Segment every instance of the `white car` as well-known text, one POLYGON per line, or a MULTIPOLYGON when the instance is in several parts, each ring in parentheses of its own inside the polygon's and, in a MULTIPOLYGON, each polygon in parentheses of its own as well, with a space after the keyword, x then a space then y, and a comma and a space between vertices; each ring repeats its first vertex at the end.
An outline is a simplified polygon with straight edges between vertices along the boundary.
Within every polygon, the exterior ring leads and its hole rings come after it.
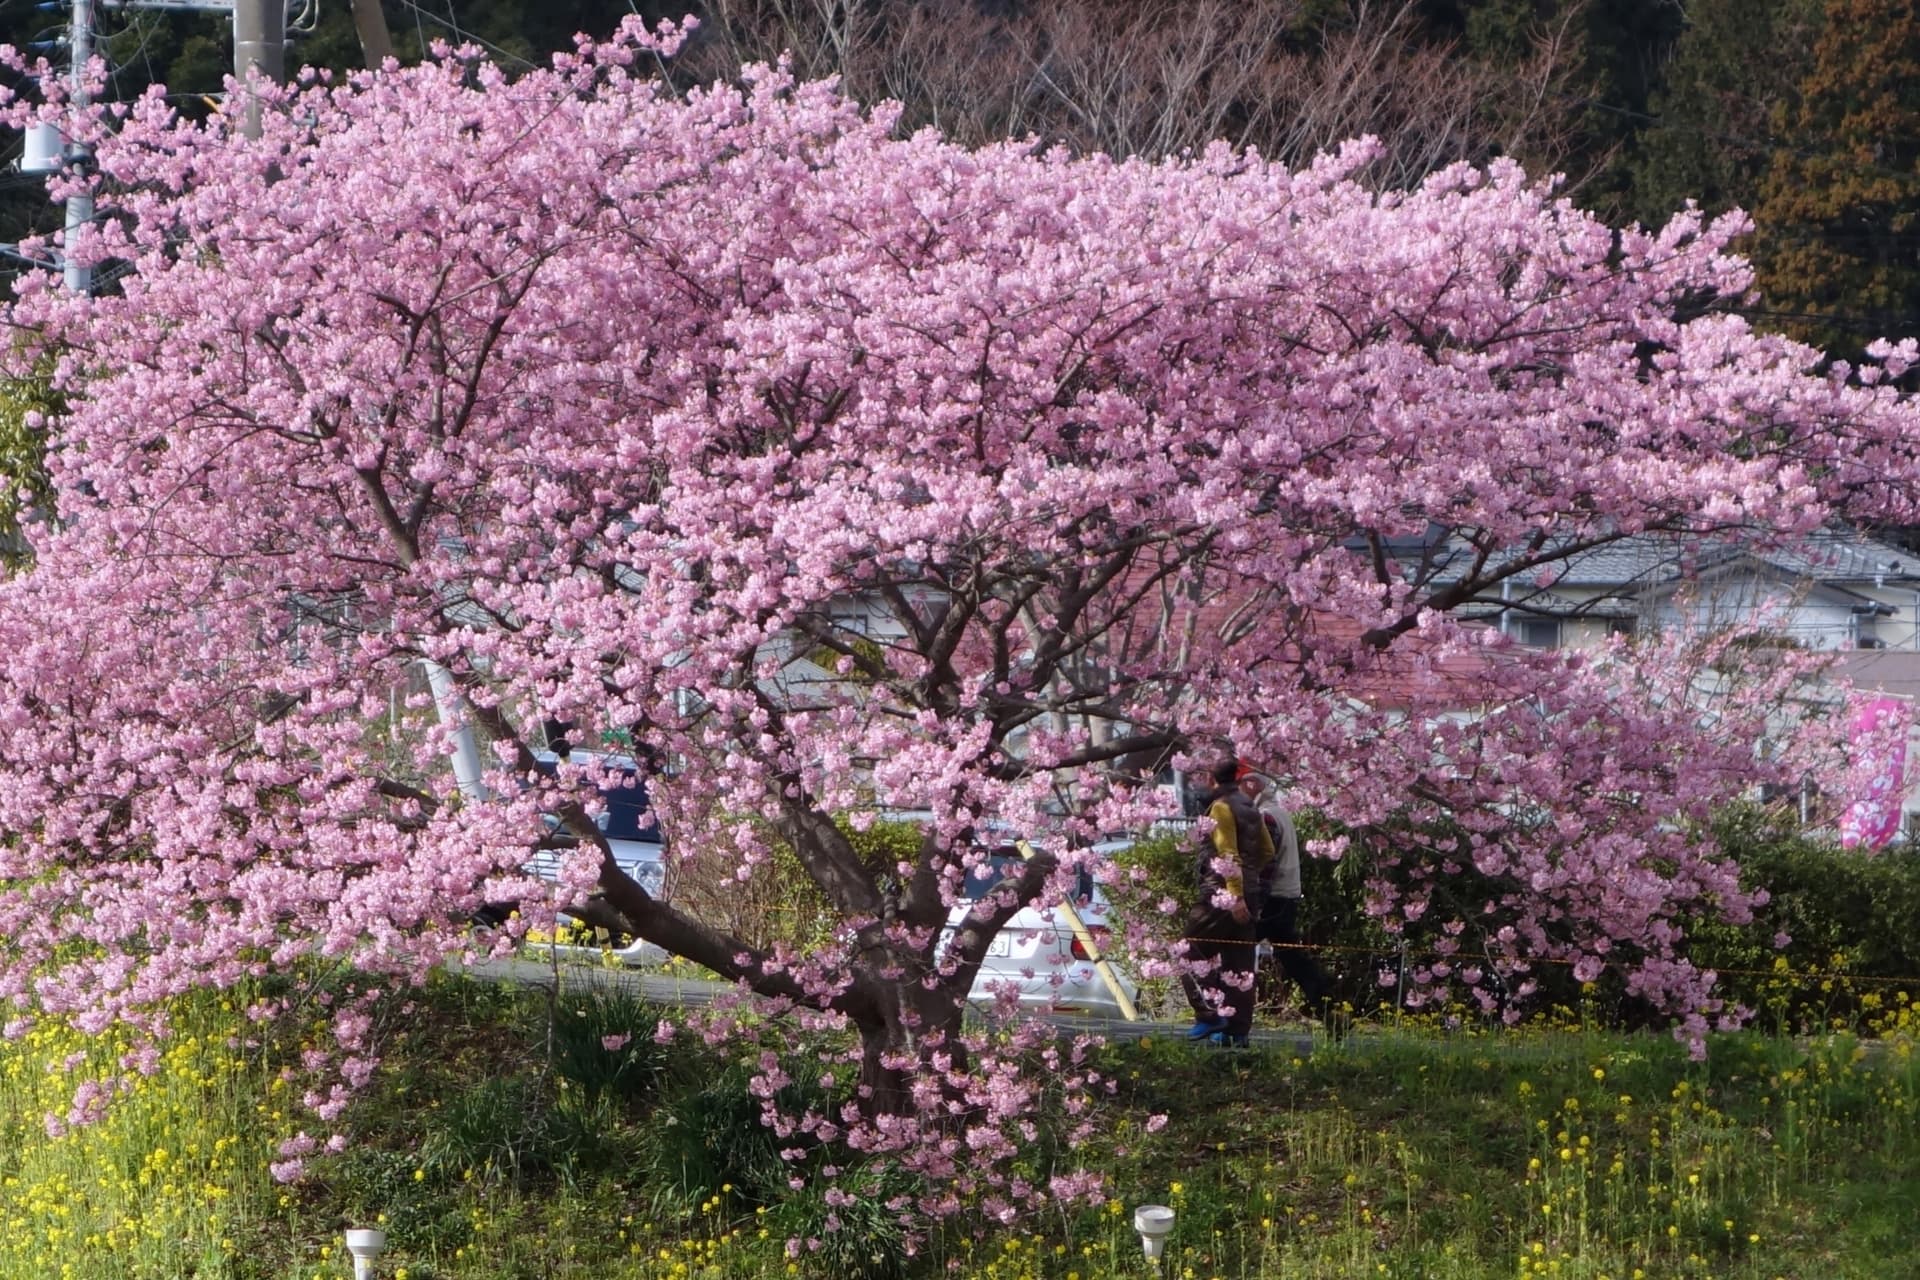
MULTIPOLYGON (((658 827, 648 816, 649 800, 636 763, 631 758, 578 750, 570 752, 569 763, 584 767, 595 766, 609 772, 600 792, 601 808, 595 822, 608 843, 616 864, 653 897, 665 899, 665 845, 658 827)), ((629 966, 656 966, 668 958, 664 948, 637 939, 614 948, 560 941, 551 947, 556 954, 570 958, 607 956, 629 966)), ((537 852, 526 868, 548 880, 556 876, 560 855, 552 849, 537 852)), ((540 770, 551 776, 557 766, 557 757, 543 751, 536 756, 540 770)), ((575 924, 563 916, 566 926, 575 924)))
MULTIPOLYGON (((1017 911, 991 940, 968 997, 975 1003, 992 1004, 1011 988, 1021 1008, 1090 1013, 1110 1017, 1123 1017, 1120 1002, 1097 970, 1094 960, 1078 937, 1060 903, 1041 900, 1017 911)), ((1015 847, 1001 846, 965 881, 966 900, 954 905, 941 941, 943 951, 978 901, 999 882, 1020 873, 1025 862, 1015 847)), ((1111 935, 1108 900, 1088 869, 1079 871, 1071 902, 1100 953, 1111 935)), ((1109 964, 1108 968, 1130 1002, 1138 998, 1137 986, 1109 964)), ((1095 848, 1109 854, 1126 846, 1118 841, 1095 848)))

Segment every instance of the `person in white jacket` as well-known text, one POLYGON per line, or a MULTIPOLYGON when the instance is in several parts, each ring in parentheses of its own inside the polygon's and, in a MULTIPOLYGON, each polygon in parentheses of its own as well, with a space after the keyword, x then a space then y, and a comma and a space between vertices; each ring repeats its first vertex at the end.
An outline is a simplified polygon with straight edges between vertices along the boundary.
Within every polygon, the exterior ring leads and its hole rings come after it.
POLYGON ((1298 914, 1302 895, 1300 849, 1294 822, 1272 780, 1242 762, 1237 785, 1261 814, 1273 837, 1275 856, 1269 867, 1264 903, 1256 928, 1256 939, 1269 944, 1284 974, 1299 986, 1307 1007, 1319 1017, 1328 1017, 1327 999, 1332 986, 1298 935, 1298 914))

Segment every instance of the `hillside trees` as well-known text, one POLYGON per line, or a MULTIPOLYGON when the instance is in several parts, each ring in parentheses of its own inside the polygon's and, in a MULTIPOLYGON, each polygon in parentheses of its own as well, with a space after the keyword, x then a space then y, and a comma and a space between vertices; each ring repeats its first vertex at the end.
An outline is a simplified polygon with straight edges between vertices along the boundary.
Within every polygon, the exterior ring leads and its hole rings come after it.
MULTIPOLYGON (((922 1208, 1015 1207, 1045 1193, 1011 1168, 1039 1085, 1019 1051, 962 1023, 965 994, 997 928, 1022 904, 1066 891, 1097 838, 1155 813, 1115 761, 1229 739, 1354 829, 1446 831, 1379 891, 1402 920, 1444 911, 1430 889, 1469 863, 1498 890, 1447 921, 1460 961, 1423 974, 1434 990, 1492 1004, 1542 959, 1620 971, 1632 992, 1696 1032, 1720 1009, 1674 923, 1694 910, 1742 919, 1753 901, 1700 827, 1717 802, 1755 782, 1830 766, 1781 699, 1800 661, 1727 633, 1582 654, 1517 650, 1454 612, 1549 582, 1559 561, 1626 536, 1791 538, 1833 517, 1906 514, 1920 423, 1909 400, 1723 311, 1751 282, 1724 222, 1615 233, 1508 164, 1451 168, 1400 194, 1355 181, 1381 153, 1363 142, 1294 170, 1219 146, 1156 164, 1005 145, 967 150, 771 68, 682 94, 643 71, 679 37, 625 36, 514 80, 474 56, 297 94, 252 143, 149 98, 97 140, 105 219, 81 251, 130 264, 122 292, 85 300, 35 280, 5 313, 26 361, 53 353, 58 514, 30 570, 0 585, 1 991, 17 1031, 36 1015, 151 1027, 169 995, 325 958, 401 985, 596 896, 632 931, 731 980, 768 1015, 854 1033, 835 1105, 781 1124, 903 1163, 933 1180, 922 1208), (596 824, 593 768, 536 769, 545 721, 648 746, 651 801, 679 856, 732 847, 742 884, 797 861, 839 925, 815 950, 755 946, 648 894, 617 867, 596 824), (489 747, 485 795, 454 791, 442 731, 406 771, 369 727, 423 661, 441 665, 489 747), (1007 826, 1046 851, 940 942, 965 877, 1007 826), (871 867, 837 824, 904 809, 931 814, 913 856, 871 867), (474 934, 474 910, 508 900, 523 914, 499 935, 474 934), (522 869, 539 849, 559 858, 553 882, 522 869)), ((344 1083, 371 1070, 363 1004, 336 1011, 344 1083)), ((1097 1088, 1069 1050, 1052 1050, 1046 1087, 1097 1088)), ((1167 971, 1162 919, 1129 922, 1137 951, 1167 971)))
MULTIPOLYGON (((1003 3, 996 0, 683 0, 576 0, 532 6, 519 0, 462 0, 457 5, 391 6, 387 16, 400 62, 411 65, 437 41, 481 43, 515 76, 570 45, 574 31, 602 37, 629 11, 651 20, 699 14, 703 25, 677 65, 688 87, 790 52, 801 78, 836 74, 858 101, 902 101, 901 129, 932 125, 963 145, 1033 135, 1088 151, 1158 157, 1224 138, 1293 165, 1351 137, 1370 133, 1388 142, 1369 179, 1404 186, 1449 163, 1513 156, 1534 172, 1565 172, 1575 191, 1610 162, 1624 117, 1610 115, 1596 134, 1588 107, 1605 66, 1646 60, 1641 32, 1615 18, 1638 0, 1599 5, 1483 4, 1463 13, 1419 0, 1259 0, 1255 3, 1003 3)), ((101 15, 107 96, 124 101, 161 82, 187 115, 211 111, 232 61, 226 19, 207 14, 108 10, 101 15)), ((294 32, 288 62, 346 73, 362 64, 347 5, 328 5, 311 31, 294 32)), ((36 180, 0 194, 0 239, 55 225, 36 180)), ((0 39, 25 49, 57 32, 58 21, 24 8, 0 11, 0 39)))
POLYGON ((1785 136, 1802 80, 1810 69, 1821 13, 1821 0, 1695 0, 1687 6, 1687 28, 1676 44, 1650 108, 1658 119, 1642 133, 1631 162, 1635 214, 1650 222, 1660 222, 1691 200, 1710 213, 1758 207, 1763 182, 1776 151, 1797 145, 1785 136))
POLYGON ((933 126, 963 145, 1034 137, 1085 152, 1154 158, 1198 151, 1221 138, 1290 165, 1365 133, 1386 143, 1368 176, 1387 185, 1408 185, 1451 163, 1511 155, 1542 171, 1578 166, 1565 92, 1577 64, 1567 23, 1530 23, 1495 62, 1438 35, 1411 0, 1312 5, 1296 0, 1112 3, 1096 0, 989 6, 973 0, 861 0, 843 5, 804 0, 708 0, 706 22, 688 55, 688 72, 696 81, 790 53, 801 76, 838 75, 847 93, 861 101, 895 100, 903 104, 902 129, 933 126))
POLYGON ((1850 356, 1882 334, 1910 332, 1920 300, 1920 16, 1910 4, 1876 0, 1828 0, 1811 70, 1802 83, 1784 135, 1772 156, 1755 215, 1761 231, 1755 251, 1767 304, 1790 331, 1850 356))

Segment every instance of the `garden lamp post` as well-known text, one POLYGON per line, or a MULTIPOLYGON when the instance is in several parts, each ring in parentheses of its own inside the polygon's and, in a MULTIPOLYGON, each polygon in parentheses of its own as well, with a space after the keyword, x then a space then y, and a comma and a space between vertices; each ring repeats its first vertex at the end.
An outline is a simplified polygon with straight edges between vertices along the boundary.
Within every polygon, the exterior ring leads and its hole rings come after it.
POLYGON ((376 1259, 386 1246, 386 1233, 378 1229, 357 1228, 347 1230, 345 1236, 347 1249, 354 1261, 354 1280, 374 1280, 376 1259))
POLYGON ((1173 1229, 1176 1211, 1166 1206, 1158 1205, 1142 1205, 1135 1210, 1134 1227, 1139 1236, 1146 1257, 1158 1270, 1167 1237, 1173 1229))

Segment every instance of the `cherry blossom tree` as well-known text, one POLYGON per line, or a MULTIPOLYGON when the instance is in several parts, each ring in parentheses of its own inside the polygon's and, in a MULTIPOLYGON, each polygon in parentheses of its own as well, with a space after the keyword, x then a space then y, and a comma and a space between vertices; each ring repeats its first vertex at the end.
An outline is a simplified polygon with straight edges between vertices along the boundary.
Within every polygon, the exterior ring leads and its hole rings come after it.
MULTIPOLYGON (((1355 828, 1450 823, 1446 847, 1404 846, 1382 910, 1420 916, 1432 884, 1470 864, 1505 889, 1457 921, 1463 961, 1425 976, 1469 991, 1541 959, 1616 966, 1644 999, 1694 1026, 1714 1008, 1710 977, 1685 963, 1679 918, 1752 905, 1696 821, 1775 771, 1825 766, 1780 708, 1795 667, 1725 634, 1557 653, 1520 650, 1461 611, 1546 582, 1567 558, 1636 534, 1790 539, 1837 517, 1896 514, 1908 500, 1920 419, 1902 395, 1718 308, 1750 286, 1732 219, 1613 231, 1509 166, 1446 169, 1410 191, 1373 191, 1352 178, 1376 150, 1363 140, 1295 172, 1225 148, 1156 163, 892 135, 892 116, 765 66, 681 98, 647 71, 678 37, 633 30, 512 82, 470 52, 374 78, 296 87, 252 142, 222 121, 182 121, 157 94, 93 125, 103 219, 74 252, 127 267, 117 290, 87 299, 31 282, 7 312, 21 360, 55 358, 58 520, 37 530, 34 565, 0 587, 0 993, 14 1013, 146 1024, 171 996, 325 957, 402 984, 584 907, 732 981, 763 1010, 856 1033, 842 1107, 780 1122, 892 1157, 1006 1210, 1042 1190, 987 1173, 1016 1149, 1039 1087, 1013 1050, 962 1023, 966 994, 999 925, 1092 863, 1091 842, 1158 811, 1120 762, 1234 745, 1355 828), (617 867, 597 827, 594 767, 536 768, 550 720, 587 745, 624 733, 647 748, 649 797, 676 857, 725 846, 743 884, 797 859, 839 923, 816 951, 754 945, 652 896, 617 867), (483 794, 453 788, 445 728, 399 761, 381 720, 422 663, 444 670, 487 750, 483 794), (940 939, 991 828, 1027 833, 1044 852, 940 939), (918 851, 890 866, 862 860, 846 826, 906 809, 929 813, 918 851), (491 935, 470 919, 500 901, 522 914, 491 935), (551 881, 524 870, 540 848, 558 860, 551 881)), ((338 1020, 348 1084, 370 1069, 358 1005, 338 1020)), ((1167 972, 1162 916, 1128 921, 1145 968, 1167 972)), ((1044 1051, 1077 1098, 1100 1083, 1075 1046, 1044 1051)))

